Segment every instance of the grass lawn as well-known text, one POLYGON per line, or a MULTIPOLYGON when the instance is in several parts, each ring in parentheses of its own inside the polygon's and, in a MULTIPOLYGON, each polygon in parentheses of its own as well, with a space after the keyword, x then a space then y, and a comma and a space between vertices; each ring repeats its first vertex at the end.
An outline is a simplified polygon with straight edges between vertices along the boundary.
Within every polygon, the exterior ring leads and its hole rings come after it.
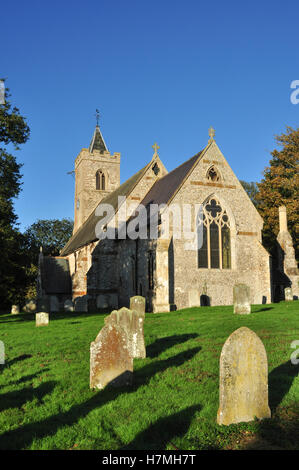
POLYGON ((299 366, 290 362, 292 340, 299 340, 299 301, 274 304, 252 306, 252 315, 234 315, 232 306, 192 308, 170 313, 146 314, 145 335, 147 359, 134 359, 134 385, 130 388, 97 390, 89 390, 89 347, 104 323, 105 314, 69 313, 51 314, 49 327, 36 328, 34 314, 0 315, 0 340, 5 343, 6 362, 0 371, 0 449, 144 449, 148 450, 241 449, 299 449, 299 366), (267 351, 269 371, 269 402, 272 414, 272 419, 219 427, 216 422, 219 399, 219 359, 222 346, 229 335, 240 326, 248 326, 260 337, 267 351))

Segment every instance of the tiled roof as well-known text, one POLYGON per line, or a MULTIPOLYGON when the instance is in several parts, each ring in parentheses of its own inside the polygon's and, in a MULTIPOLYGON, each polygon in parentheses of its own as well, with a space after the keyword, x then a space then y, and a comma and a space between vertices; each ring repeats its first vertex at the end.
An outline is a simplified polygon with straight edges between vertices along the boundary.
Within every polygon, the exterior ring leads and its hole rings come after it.
MULTIPOLYGON (((96 241, 97 239, 95 232, 96 225, 100 221, 100 217, 95 215, 96 207, 89 217, 79 229, 71 238, 62 250, 61 252, 61 256, 67 255, 73 252, 83 246, 89 243, 96 241)), ((143 168, 125 182, 118 188, 114 191, 106 196, 99 204, 110 204, 114 208, 115 214, 118 209, 118 197, 123 196, 127 197, 129 195, 141 178, 150 165, 151 162, 143 168)))
POLYGON ((97 126, 96 126, 89 148, 90 153, 93 153, 94 150, 97 150, 101 152, 107 151, 107 148, 102 135, 99 127, 97 126))

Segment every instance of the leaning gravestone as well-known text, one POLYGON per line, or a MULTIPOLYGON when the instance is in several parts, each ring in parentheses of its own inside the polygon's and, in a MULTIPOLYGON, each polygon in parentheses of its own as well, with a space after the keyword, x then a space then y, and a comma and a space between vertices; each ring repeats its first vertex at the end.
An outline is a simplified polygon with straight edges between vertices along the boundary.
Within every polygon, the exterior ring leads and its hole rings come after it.
POLYGON ((250 297, 250 289, 247 285, 243 284, 235 284, 233 290, 233 291, 234 313, 241 314, 250 314, 251 312, 250 297))
POLYGON ((20 312, 19 306, 17 305, 12 305, 11 310, 11 314, 19 314, 20 312))
POLYGON ((49 324, 49 314, 46 312, 41 312, 36 314, 36 325, 37 327, 44 326, 48 326, 49 324))
POLYGON ((285 301, 292 301, 293 299, 292 289, 289 287, 288 287, 284 289, 285 299, 285 301))
POLYGON ((133 310, 141 314, 145 314, 145 298, 141 296, 134 296, 130 298, 130 310, 133 310))
POLYGON ((102 389, 108 385, 116 387, 119 386, 129 385, 132 383, 133 371, 133 358, 129 350, 127 333, 119 324, 106 324, 99 333, 95 341, 90 344, 90 388, 95 388, 102 389))
POLYGON ((217 423, 221 425, 228 425, 234 423, 253 421, 255 418, 262 419, 271 417, 271 412, 268 405, 268 368, 266 351, 261 340, 253 331, 246 327, 241 327, 230 335, 223 347, 220 358, 220 376, 219 399, 220 402, 217 417, 217 423))
POLYGON ((119 310, 113 311, 109 316, 105 318, 105 325, 116 324, 122 327, 126 331, 128 339, 128 346, 131 354, 133 358, 146 358, 146 351, 145 347, 143 326, 144 324, 144 313, 139 313, 134 310, 130 310, 124 307, 119 310))

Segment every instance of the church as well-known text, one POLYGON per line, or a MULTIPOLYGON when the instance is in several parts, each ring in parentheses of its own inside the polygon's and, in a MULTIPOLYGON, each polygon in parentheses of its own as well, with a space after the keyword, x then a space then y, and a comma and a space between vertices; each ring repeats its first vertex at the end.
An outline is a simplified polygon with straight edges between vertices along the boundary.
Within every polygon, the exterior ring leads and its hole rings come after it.
MULTIPOLYGON (((244 283, 250 287, 251 304, 269 303, 274 300, 275 292, 282 299, 285 287, 292 286, 294 296, 298 296, 298 271, 291 238, 287 228, 286 209, 279 208, 280 230, 278 241, 281 251, 280 264, 273 269, 270 255, 262 244, 263 220, 216 143, 214 129, 210 129, 206 147, 169 173, 158 155, 158 147, 155 143, 153 158, 126 181, 120 185, 120 153, 109 153, 98 124, 88 148, 82 148, 75 161, 75 174, 74 223, 73 235, 62 250, 59 257, 51 258, 40 254, 38 291, 40 295, 48 295, 57 299, 60 306, 68 299, 73 300, 76 311, 107 311, 129 305, 130 296, 139 295, 146 297, 146 312, 165 312, 188 307, 206 305, 233 305, 233 284, 244 283), (112 207, 114 211, 113 223, 108 221, 103 230, 110 229, 123 212, 123 200, 133 208, 125 213, 124 225, 128 225, 140 207, 148 209, 154 205, 158 208, 157 236, 137 237, 117 236, 98 239, 97 228, 100 220, 99 207, 112 207), (161 216, 172 207, 183 211, 187 208, 201 208, 201 240, 191 249, 186 249, 186 240, 176 234, 174 216, 169 219, 169 226, 166 235, 161 228, 161 216)), ((191 220, 190 230, 197 234, 196 215, 191 220)))

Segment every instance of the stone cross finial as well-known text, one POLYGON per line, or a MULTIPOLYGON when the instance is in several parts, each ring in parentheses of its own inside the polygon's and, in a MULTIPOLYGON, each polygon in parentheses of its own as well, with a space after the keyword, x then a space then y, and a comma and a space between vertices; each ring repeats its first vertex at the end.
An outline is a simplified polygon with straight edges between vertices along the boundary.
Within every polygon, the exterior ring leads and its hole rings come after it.
POLYGON ((211 126, 209 129, 209 134, 210 138, 209 141, 213 141, 214 139, 215 133, 215 129, 211 126))
POLYGON ((153 143, 155 144, 151 147, 154 149, 154 153, 153 157, 158 156, 157 150, 160 148, 157 143, 153 143))

